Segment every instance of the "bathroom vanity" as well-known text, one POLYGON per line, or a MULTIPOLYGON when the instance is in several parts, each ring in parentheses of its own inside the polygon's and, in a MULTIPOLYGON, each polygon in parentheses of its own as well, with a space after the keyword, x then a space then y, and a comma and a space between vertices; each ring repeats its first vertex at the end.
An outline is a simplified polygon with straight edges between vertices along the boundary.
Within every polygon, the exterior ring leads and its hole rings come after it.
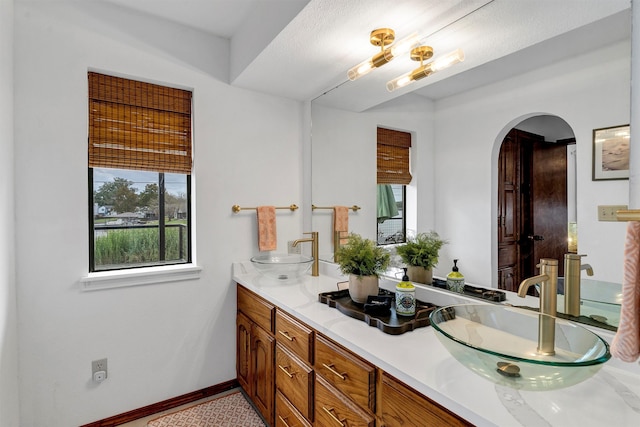
MULTIPOLYGON (((282 281, 261 276, 253 268, 250 262, 234 263, 234 279, 238 288, 237 345, 237 368, 239 382, 271 425, 280 426, 336 426, 346 420, 350 426, 430 425, 527 426, 551 425, 560 426, 638 425, 640 421, 640 370, 637 364, 626 364, 612 359, 594 376, 574 386, 554 391, 523 391, 495 384, 473 373, 453 358, 436 337, 432 327, 423 327, 397 335, 388 334, 319 301, 319 294, 337 290, 337 283, 341 280, 334 264, 322 263, 319 277, 307 275, 298 280, 282 281)), ((476 299, 434 288, 417 285, 417 298, 440 306, 458 303, 479 303, 476 299)), ((507 304, 537 306, 537 299, 533 297, 522 299, 508 292, 507 304)), ((391 291, 395 288, 395 282, 381 278, 381 287, 391 291)), ((610 343, 612 332, 598 329, 597 333, 610 343)))

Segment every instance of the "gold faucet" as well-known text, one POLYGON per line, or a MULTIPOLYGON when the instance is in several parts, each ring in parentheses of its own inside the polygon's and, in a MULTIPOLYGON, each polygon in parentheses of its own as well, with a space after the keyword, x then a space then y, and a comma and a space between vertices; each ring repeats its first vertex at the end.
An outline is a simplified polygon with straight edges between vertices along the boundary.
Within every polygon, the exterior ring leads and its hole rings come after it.
POLYGON ((304 234, 308 234, 312 236, 310 238, 298 239, 293 241, 292 247, 296 247, 299 243, 306 242, 312 242, 312 256, 313 260, 312 271, 312 276, 319 276, 319 269, 318 246, 318 232, 310 232, 308 233, 302 233, 304 234))
POLYGON ((564 272, 565 276, 564 281, 564 313, 573 316, 580 316, 580 278, 581 270, 586 270, 588 276, 593 276, 593 268, 588 264, 581 264, 581 258, 587 255, 565 254, 564 261, 564 272))
POLYGON ((547 355, 551 355, 555 354, 554 346, 555 342, 555 317, 557 314, 557 283, 558 261, 554 259, 547 259, 543 258, 537 266, 540 270, 540 275, 528 278, 522 281, 518 289, 518 296, 524 298, 530 286, 540 283, 540 309, 538 333, 538 346, 537 350, 539 354, 547 355))

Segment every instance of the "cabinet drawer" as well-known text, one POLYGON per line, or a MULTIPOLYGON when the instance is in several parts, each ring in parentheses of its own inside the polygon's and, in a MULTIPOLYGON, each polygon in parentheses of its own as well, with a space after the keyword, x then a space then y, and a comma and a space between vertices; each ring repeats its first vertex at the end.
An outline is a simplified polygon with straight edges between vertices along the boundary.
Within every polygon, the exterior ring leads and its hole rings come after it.
POLYGON ((276 387, 293 405, 302 415, 310 420, 313 420, 313 370, 294 356, 279 343, 276 346, 276 387))
POLYGON ((364 408, 375 409, 375 367, 365 362, 356 356, 317 333, 315 341, 315 369, 317 374, 321 375, 330 383, 364 408))
POLYGON ((237 309, 243 313, 256 324, 266 331, 273 333, 275 307, 271 304, 240 285, 237 285, 237 309))
POLYGON ((378 389, 380 406, 379 411, 384 427, 422 426, 427 427, 454 426, 472 426, 470 424, 447 411, 438 405, 387 374, 383 373, 381 379, 380 391, 378 389))
POLYGON ((315 426, 337 427, 341 426, 356 427, 374 427, 374 417, 370 414, 347 399, 320 376, 316 376, 315 385, 316 398, 315 405, 315 426))
POLYGON ((304 325, 280 310, 276 310, 275 333, 277 341, 281 343, 293 352, 299 357, 308 363, 312 363, 313 347, 313 338, 314 334, 313 330, 304 325))
POLYGON ((276 391, 276 404, 275 427, 311 427, 311 425, 294 407, 280 391, 276 391))

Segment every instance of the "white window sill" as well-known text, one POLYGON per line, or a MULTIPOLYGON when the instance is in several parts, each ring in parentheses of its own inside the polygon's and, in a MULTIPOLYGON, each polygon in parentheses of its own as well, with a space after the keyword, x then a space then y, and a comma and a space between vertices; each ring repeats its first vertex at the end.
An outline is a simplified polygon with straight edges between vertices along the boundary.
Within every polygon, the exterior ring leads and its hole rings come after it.
POLYGON ((192 264, 184 264, 182 265, 177 265, 154 267, 115 271, 90 273, 86 276, 80 279, 81 290, 87 291, 154 284, 199 279, 202 268, 192 264))

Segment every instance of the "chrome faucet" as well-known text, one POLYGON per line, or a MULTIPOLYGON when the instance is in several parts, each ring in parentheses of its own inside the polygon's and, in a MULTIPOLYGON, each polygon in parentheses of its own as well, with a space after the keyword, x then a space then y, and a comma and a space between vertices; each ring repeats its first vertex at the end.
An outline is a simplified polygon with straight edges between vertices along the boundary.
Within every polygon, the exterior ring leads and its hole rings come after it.
POLYGON ((593 268, 588 264, 581 264, 581 258, 587 255, 569 254, 565 254, 564 259, 564 313, 573 316, 580 316, 580 294, 581 280, 580 278, 581 270, 586 270, 588 276, 593 276, 593 268))
POLYGON ((308 233, 302 233, 304 234, 308 234, 312 236, 309 238, 298 239, 293 241, 292 246, 295 247, 300 243, 305 242, 312 242, 312 256, 313 260, 312 271, 312 276, 319 276, 319 271, 318 242, 318 232, 310 232, 308 233))
POLYGON ((551 355, 555 354, 554 346, 555 342, 555 317, 557 314, 557 283, 558 261, 554 259, 547 259, 543 258, 537 266, 540 270, 540 275, 528 278, 522 281, 518 289, 518 296, 524 298, 529 288, 533 285, 540 283, 540 309, 538 333, 538 346, 537 350, 539 354, 547 355, 551 355))

